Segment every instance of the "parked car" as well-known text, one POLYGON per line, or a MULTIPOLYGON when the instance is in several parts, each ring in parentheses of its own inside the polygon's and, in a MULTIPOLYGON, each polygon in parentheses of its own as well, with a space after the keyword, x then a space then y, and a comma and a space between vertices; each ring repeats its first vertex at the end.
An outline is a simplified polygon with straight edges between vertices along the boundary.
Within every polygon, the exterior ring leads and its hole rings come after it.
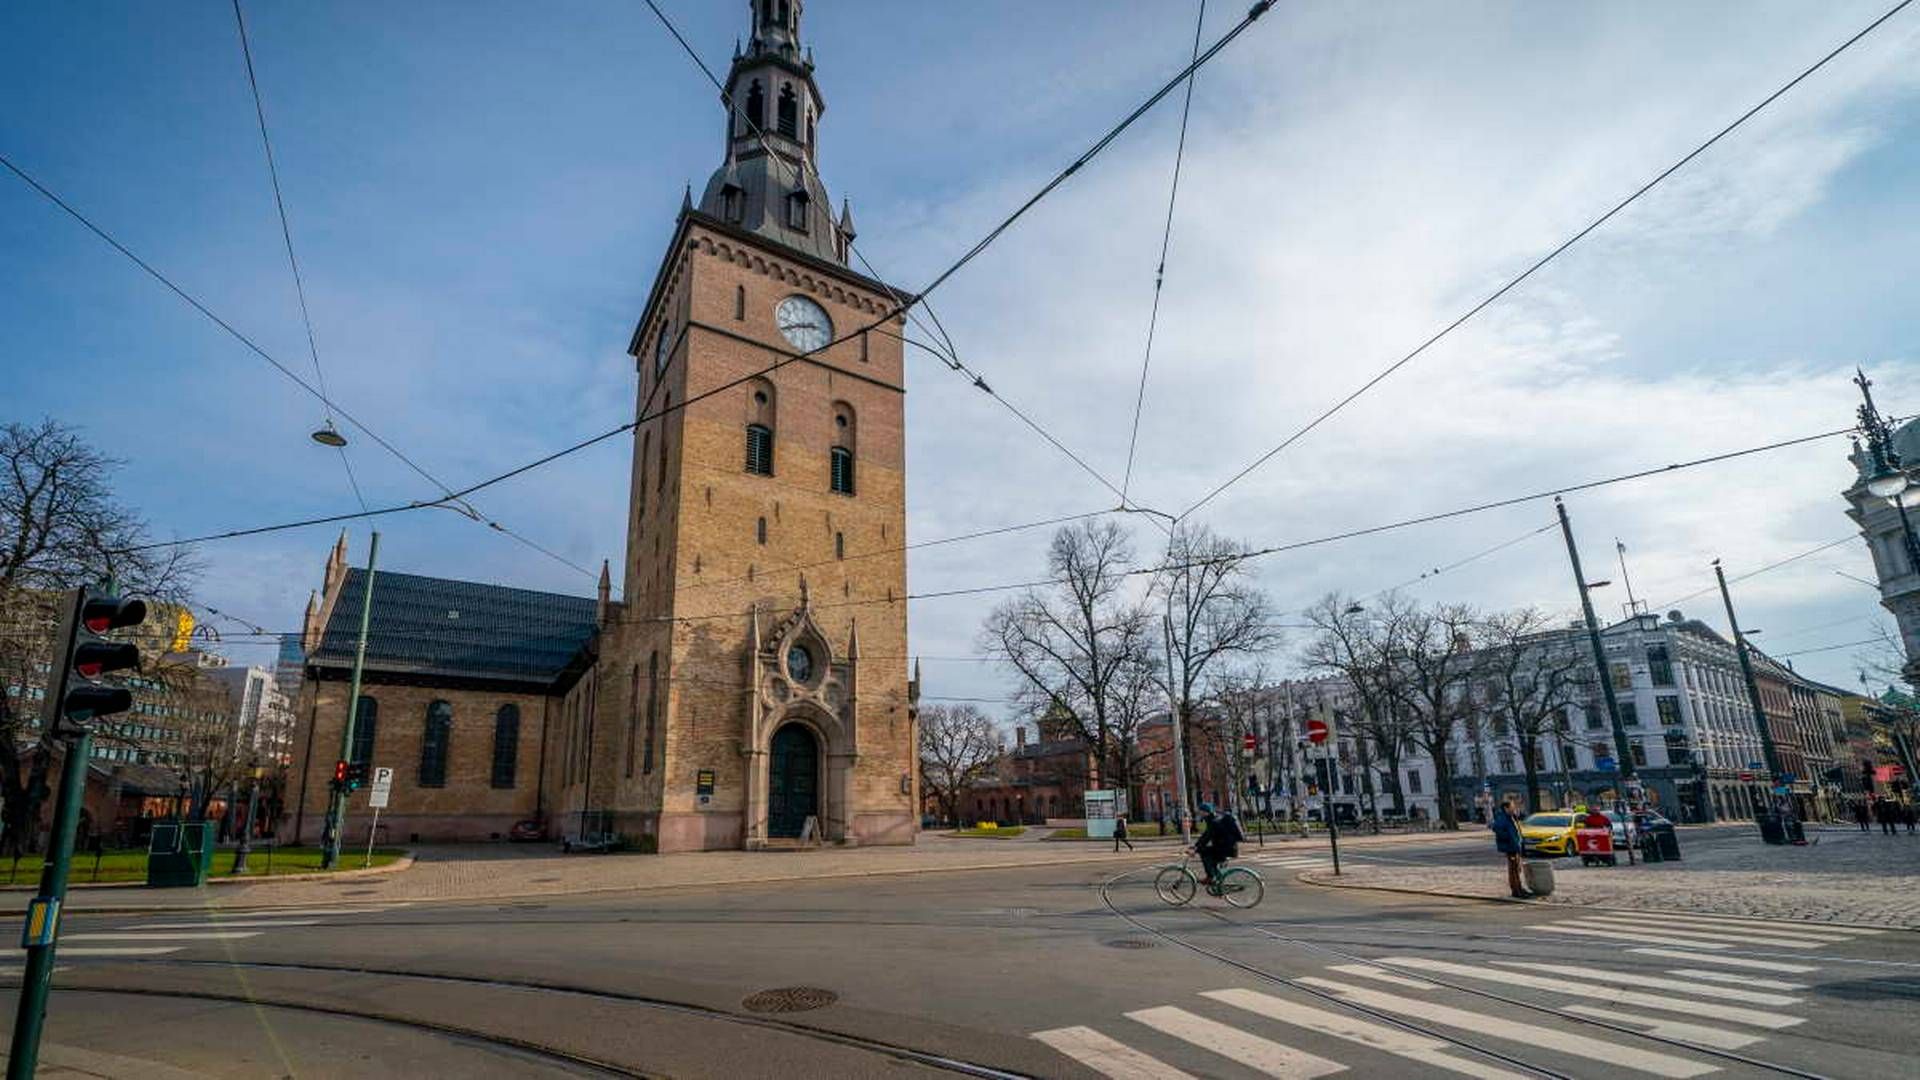
POLYGON ((1522 853, 1558 857, 1576 855, 1574 832, 1578 826, 1578 817, 1564 810, 1531 814, 1521 822, 1522 853))
POLYGON ((508 838, 511 842, 535 842, 544 840, 546 836, 544 826, 538 821, 529 819, 516 822, 509 831, 508 838))

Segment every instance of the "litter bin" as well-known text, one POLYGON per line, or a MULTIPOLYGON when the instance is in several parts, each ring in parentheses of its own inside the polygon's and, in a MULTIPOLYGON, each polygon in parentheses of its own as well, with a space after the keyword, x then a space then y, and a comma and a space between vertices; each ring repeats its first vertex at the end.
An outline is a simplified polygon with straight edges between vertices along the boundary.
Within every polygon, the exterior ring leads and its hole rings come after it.
POLYGON ((1552 863, 1546 860, 1526 860, 1523 865, 1523 880, 1527 889, 1538 896, 1551 895, 1555 889, 1554 869, 1552 863))
POLYGON ((1648 863, 1654 863, 1663 861, 1663 852, 1662 847, 1655 833, 1651 829, 1638 832, 1638 848, 1641 861, 1648 863))
POLYGON ((1784 830, 1786 841, 1798 845, 1806 844, 1806 840, 1803 823, 1797 818, 1784 818, 1784 830))
POLYGON ((1757 816, 1757 821, 1763 841, 1769 844, 1784 844, 1788 842, 1787 836, 1782 818, 1778 814, 1768 813, 1763 813, 1757 816))
POLYGON ((213 826, 211 822, 158 822, 153 825, 149 846, 147 885, 151 887, 196 887, 204 885, 211 868, 214 847, 213 826))
POLYGON ((1672 861, 1681 861, 1681 855, 1676 830, 1663 830, 1655 834, 1661 858, 1672 861))

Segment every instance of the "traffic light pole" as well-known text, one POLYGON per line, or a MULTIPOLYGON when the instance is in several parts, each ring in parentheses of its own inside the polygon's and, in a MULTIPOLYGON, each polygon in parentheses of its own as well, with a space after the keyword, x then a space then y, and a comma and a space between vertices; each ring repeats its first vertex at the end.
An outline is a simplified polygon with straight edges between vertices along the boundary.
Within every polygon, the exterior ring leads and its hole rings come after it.
MULTIPOLYGON (((355 656, 341 737, 339 761, 350 760, 368 636, 379 539, 379 532, 373 531, 371 537, 355 656)), ((330 870, 337 866, 343 841, 348 794, 341 783, 334 783, 330 789, 329 804, 323 839, 321 869, 330 870)))
POLYGON ((1773 804, 1774 788, 1780 785, 1782 770, 1776 746, 1773 740, 1750 656, 1749 647, 1735 615, 1723 569, 1716 559, 1714 566, 1717 582, 1729 620, 1729 627, 1734 639, 1763 753, 1764 763, 1768 773, 1767 792, 1769 805, 1773 804))

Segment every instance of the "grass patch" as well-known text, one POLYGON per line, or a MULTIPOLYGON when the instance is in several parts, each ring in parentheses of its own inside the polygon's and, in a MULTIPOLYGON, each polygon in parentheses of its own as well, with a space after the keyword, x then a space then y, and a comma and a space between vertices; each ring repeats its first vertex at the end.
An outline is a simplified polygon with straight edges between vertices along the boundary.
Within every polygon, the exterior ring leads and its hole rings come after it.
MULTIPOLYGON (((103 852, 97 861, 93 853, 77 852, 69 870, 71 884, 146 882, 148 852, 143 849, 111 849, 103 852)), ((267 845, 259 844, 250 852, 245 878, 267 877, 270 863, 272 876, 320 872, 320 848, 309 846, 275 847, 269 860, 267 845)), ((26 855, 16 861, 10 858, 0 859, 0 878, 10 885, 30 886, 38 882, 43 866, 41 855, 26 855)), ((215 852, 208 878, 229 877, 236 848, 222 848, 215 852)), ((366 850, 343 849, 336 871, 361 869, 366 859, 366 850)), ((371 867, 389 865, 405 853, 399 848, 374 848, 371 867)))
POLYGON ((989 838, 1007 838, 1019 836, 1026 831, 1025 826, 1011 825, 993 829, 973 828, 959 829, 948 834, 960 837, 989 838))
MULTIPOLYGON (((1170 822, 1166 832, 1162 833, 1157 822, 1130 823, 1128 827, 1128 839, 1140 839, 1179 835, 1178 826, 1170 822)), ((1089 840, 1085 827, 1065 827, 1054 830, 1047 838, 1051 840, 1089 840)))

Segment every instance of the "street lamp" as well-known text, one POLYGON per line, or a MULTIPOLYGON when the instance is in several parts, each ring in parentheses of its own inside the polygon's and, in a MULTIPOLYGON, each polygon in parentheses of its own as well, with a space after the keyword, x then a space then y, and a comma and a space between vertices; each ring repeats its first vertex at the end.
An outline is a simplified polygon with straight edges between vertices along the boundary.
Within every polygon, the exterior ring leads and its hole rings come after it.
POLYGON ((315 442, 322 445, 335 448, 344 448, 347 444, 347 440, 337 429, 329 417, 323 427, 311 433, 310 438, 315 442))
POLYGON ((1920 539, 1916 538, 1907 510, 1911 506, 1920 506, 1920 492, 1915 492, 1913 482, 1904 470, 1901 456, 1893 445, 1893 432, 1871 397, 1871 381, 1857 368, 1855 383, 1862 391, 1863 403, 1857 408, 1858 429, 1866 439, 1865 455, 1868 475, 1865 485, 1870 495, 1888 501, 1899 513, 1909 573, 1920 573, 1920 539))

